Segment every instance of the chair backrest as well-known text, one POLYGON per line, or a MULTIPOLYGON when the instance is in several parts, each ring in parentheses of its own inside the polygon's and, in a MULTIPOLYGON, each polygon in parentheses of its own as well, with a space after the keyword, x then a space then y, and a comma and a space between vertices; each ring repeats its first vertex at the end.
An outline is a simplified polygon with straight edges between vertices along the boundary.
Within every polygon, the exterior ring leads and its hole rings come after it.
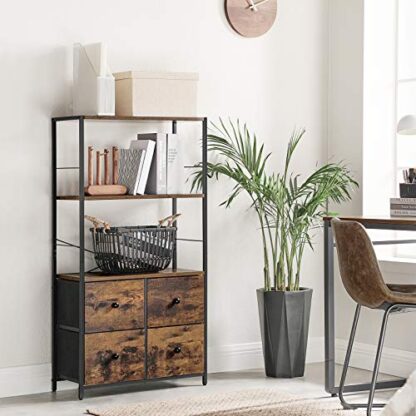
POLYGON ((358 304, 372 308, 378 308, 387 300, 389 291, 385 283, 381 272, 379 266, 373 245, 364 227, 359 222, 333 219, 331 223, 336 243, 340 272, 344 286, 348 293, 358 304))

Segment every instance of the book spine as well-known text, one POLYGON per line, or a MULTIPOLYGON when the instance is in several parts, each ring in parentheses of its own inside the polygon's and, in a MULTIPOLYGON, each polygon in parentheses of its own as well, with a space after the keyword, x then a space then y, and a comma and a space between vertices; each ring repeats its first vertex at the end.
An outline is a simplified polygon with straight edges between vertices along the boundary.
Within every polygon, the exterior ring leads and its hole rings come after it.
POLYGON ((168 134, 167 141, 167 193, 172 194, 181 193, 179 187, 181 177, 179 157, 178 144, 178 139, 176 134, 168 134))
POLYGON ((167 142, 166 144, 168 138, 167 134, 162 137, 158 136, 157 143, 157 160, 156 179, 157 177, 156 186, 157 190, 156 191, 157 194, 167 194, 167 142))
POLYGON ((150 194, 167 194, 167 188, 166 167, 167 163, 166 158, 166 148, 167 134, 157 133, 150 133, 148 134, 138 134, 137 137, 138 140, 153 140, 156 144, 155 153, 153 157, 153 161, 151 165, 146 192, 150 194))
POLYGON ((391 204, 390 207, 391 210, 406 210, 415 211, 416 214, 416 205, 412 204, 391 204))
POLYGON ((414 210, 401 210, 394 209, 390 210, 390 214, 393 218, 395 216, 398 217, 416 217, 416 211, 414 210))
POLYGON ((416 198, 390 198, 390 203, 393 204, 402 204, 415 205, 416 207, 416 198))

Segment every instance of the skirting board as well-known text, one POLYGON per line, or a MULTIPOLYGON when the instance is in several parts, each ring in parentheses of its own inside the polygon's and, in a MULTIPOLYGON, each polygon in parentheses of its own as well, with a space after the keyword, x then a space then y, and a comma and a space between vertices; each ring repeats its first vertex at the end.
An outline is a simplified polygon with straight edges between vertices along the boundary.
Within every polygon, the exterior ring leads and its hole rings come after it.
MULTIPOLYGON (((51 368, 50 364, 35 365, 20 367, 15 367, 0 369, 0 397, 7 397, 50 392, 50 388, 51 368)), ((210 373, 253 369, 259 368, 263 368, 263 359, 261 342, 236 344, 219 347, 213 347, 208 349, 208 364, 210 373)), ((323 338, 319 337, 309 339, 308 346, 307 363, 323 361, 323 352, 324 345, 323 338)), ((58 389, 74 389, 76 385, 70 382, 58 382, 58 389)))
MULTIPOLYGON (((250 343, 227 345, 219 347, 213 347, 208 349, 208 367, 210 373, 234 371, 263 368, 264 367, 262 347, 261 342, 250 343)), ((311 337, 308 341, 306 362, 309 363, 324 361, 324 337, 311 337)))
MULTIPOLYGON (((0 369, 0 397, 7 397, 43 393, 51 391, 51 364, 41 364, 39 365, 17 367, 13 367, 0 369)), ((59 383, 59 389, 73 389, 76 385, 73 383, 64 381, 59 383)))
MULTIPOLYGON (((408 377, 412 371, 416 368, 416 352, 412 352, 384 347, 383 350, 380 368, 380 372, 400 377, 408 377)), ((376 346, 355 341, 350 362, 352 367, 355 367, 372 371, 374 363, 376 350, 376 346)), ((342 339, 336 339, 336 362, 342 366, 347 347, 347 341, 342 339)))

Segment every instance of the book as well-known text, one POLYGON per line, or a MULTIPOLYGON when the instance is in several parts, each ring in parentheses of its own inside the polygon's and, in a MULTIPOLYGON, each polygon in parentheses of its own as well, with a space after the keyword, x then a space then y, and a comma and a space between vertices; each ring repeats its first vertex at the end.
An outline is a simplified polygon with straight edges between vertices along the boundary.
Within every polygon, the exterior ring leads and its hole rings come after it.
POLYGON ((138 186, 143 167, 145 156, 145 150, 135 149, 119 149, 119 178, 118 183, 126 186, 129 194, 132 195, 136 195, 136 190, 138 186))
POLYGON ((410 204, 391 204, 390 207, 391 210, 411 210, 416 212, 416 205, 410 204))
POLYGON ((152 163, 155 149, 156 145, 156 142, 152 140, 135 140, 131 142, 130 149, 143 150, 145 153, 143 165, 141 173, 137 187, 135 190, 135 194, 143 195, 145 192, 152 163))
POLYGON ((147 141, 151 140, 155 142, 155 147, 153 159, 151 165, 146 188, 145 191, 149 194, 167 194, 167 160, 166 156, 167 134, 157 133, 150 133, 148 134, 138 134, 137 137, 138 141, 147 141))
POLYGON ((182 152, 180 148, 180 140, 177 134, 168 134, 167 137, 167 181, 167 194, 179 194, 183 193, 184 175, 184 169, 182 156, 183 156, 182 152))
POLYGON ((407 210, 391 209, 390 212, 390 216, 395 217, 416 217, 416 210, 407 210))
POLYGON ((390 204, 402 204, 415 205, 416 207, 416 198, 390 198, 390 204))
POLYGON ((149 175, 148 184, 146 192, 152 194, 178 194, 183 193, 184 177, 184 169, 182 155, 180 148, 180 141, 177 134, 148 133, 150 134, 137 134, 138 141, 145 141, 152 140, 156 142, 156 147, 155 151, 156 155, 153 159, 149 175))

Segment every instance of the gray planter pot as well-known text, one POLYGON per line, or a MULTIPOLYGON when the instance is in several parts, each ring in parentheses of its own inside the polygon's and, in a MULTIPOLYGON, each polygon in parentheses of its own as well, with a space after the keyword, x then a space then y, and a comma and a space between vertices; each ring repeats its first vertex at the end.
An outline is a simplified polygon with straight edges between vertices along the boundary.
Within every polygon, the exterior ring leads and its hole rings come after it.
POLYGON ((309 324, 312 293, 312 289, 303 288, 296 292, 270 291, 266 292, 262 289, 258 289, 257 293, 262 341, 266 375, 270 377, 285 378, 302 377, 304 373, 309 324))

